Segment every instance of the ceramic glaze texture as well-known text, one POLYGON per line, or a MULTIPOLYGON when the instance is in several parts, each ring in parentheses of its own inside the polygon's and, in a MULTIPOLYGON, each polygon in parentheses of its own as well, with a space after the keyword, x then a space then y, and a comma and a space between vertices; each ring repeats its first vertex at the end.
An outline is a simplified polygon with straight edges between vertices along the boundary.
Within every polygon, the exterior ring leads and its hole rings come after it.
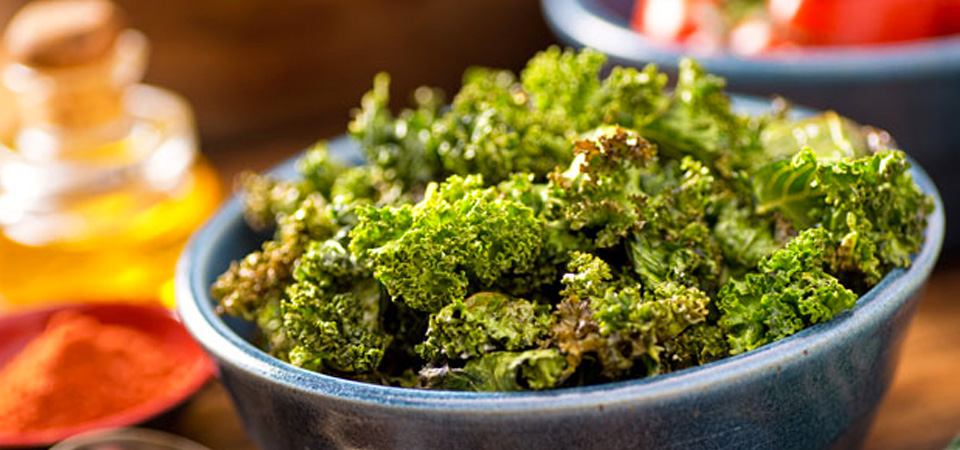
MULTIPOLYGON (((889 130, 903 148, 931 173, 939 188, 945 193, 946 210, 951 214, 960 213, 960 179, 952 174, 960 164, 960 127, 954 126, 958 116, 957 105, 960 100, 960 35, 893 44, 849 47, 809 47, 796 54, 769 55, 758 58, 744 58, 729 54, 699 55, 692 49, 656 45, 629 28, 629 18, 635 0, 541 0, 545 18, 562 43, 568 45, 594 48, 609 55, 611 65, 640 66, 652 62, 664 69, 673 68, 684 53, 693 53, 708 72, 724 77, 733 91, 764 95, 780 95, 804 105, 825 109, 833 109, 860 122, 889 130)), ((951 229, 946 242, 950 248, 960 246, 960 229, 951 229)))
MULTIPOLYGON (((178 267, 177 289, 180 312, 189 330, 217 361, 223 383, 229 390, 252 439, 265 450, 310 449, 574 449, 578 450, 653 449, 799 449, 854 448, 860 443, 896 368, 898 346, 926 281, 937 259, 944 235, 943 208, 933 184, 922 170, 914 167, 913 176, 923 190, 936 198, 936 207, 926 231, 927 241, 910 269, 894 271, 858 301, 856 309, 760 349, 699 367, 657 377, 586 387, 522 393, 474 393, 412 390, 360 383, 300 369, 266 355, 246 340, 254 332, 250 323, 216 315, 208 287, 230 263, 258 247, 265 237, 254 234, 243 222, 240 202, 234 197, 194 236, 178 267)), ((331 150, 349 160, 361 161, 355 144, 342 138, 330 142, 331 150)), ((738 98, 738 106, 756 112, 764 106, 759 101, 738 98)), ((294 176, 293 160, 273 171, 280 176, 294 176)))

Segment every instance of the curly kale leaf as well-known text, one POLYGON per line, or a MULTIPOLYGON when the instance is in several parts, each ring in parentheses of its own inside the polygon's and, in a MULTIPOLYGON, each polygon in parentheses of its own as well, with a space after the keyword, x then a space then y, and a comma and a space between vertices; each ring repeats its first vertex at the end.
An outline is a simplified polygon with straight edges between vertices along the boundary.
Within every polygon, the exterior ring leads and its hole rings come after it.
POLYGON ((570 265, 570 273, 564 276, 564 298, 558 306, 558 323, 553 329, 553 337, 558 348, 567 356, 571 370, 577 369, 585 357, 595 358, 601 366, 601 374, 608 379, 618 379, 631 374, 647 375, 659 373, 662 345, 679 335, 690 326, 706 321, 710 299, 698 289, 673 283, 662 283, 642 294, 640 285, 623 279, 617 280, 606 262, 591 254, 577 253, 570 265))
POLYGON ((778 233, 778 223, 774 218, 764 215, 755 214, 751 205, 743 206, 741 201, 732 198, 720 202, 717 218, 713 228, 714 237, 726 260, 743 268, 753 268, 764 258, 776 250, 783 244, 782 233, 778 233))
POLYGON ((575 129, 582 132, 603 125, 618 125, 628 127, 639 127, 648 123, 668 105, 664 91, 667 80, 666 74, 658 73, 656 66, 651 64, 640 70, 633 68, 614 67, 608 76, 601 80, 600 75, 606 60, 605 56, 589 49, 581 51, 552 47, 534 56, 521 74, 522 85, 533 101, 535 107, 541 111, 568 118, 575 129))
POLYGON ((414 94, 415 107, 404 111, 395 118, 389 108, 389 92, 390 76, 383 72, 375 76, 372 90, 363 96, 360 109, 354 111, 354 119, 349 125, 349 132, 359 143, 369 162, 383 169, 386 180, 399 182, 407 188, 428 183, 442 175, 432 129, 434 122, 438 120, 444 102, 443 97, 438 91, 425 88, 418 89, 414 94))
POLYGON ((549 305, 540 305, 521 299, 516 299, 497 293, 482 292, 473 295, 462 301, 457 300, 449 304, 431 316, 425 340, 416 348, 423 359, 430 361, 442 359, 471 359, 496 350, 518 351, 537 347, 546 337, 552 324, 552 318, 549 305))
POLYGON ((308 184, 310 191, 319 193, 329 200, 331 199, 330 191, 333 186, 344 171, 348 170, 348 166, 330 154, 329 150, 325 142, 319 142, 310 149, 306 151, 297 163, 297 170, 308 184))
POLYGON ((580 140, 575 143, 576 158, 566 172, 555 172, 550 178, 552 195, 560 201, 562 213, 572 229, 589 231, 596 234, 596 245, 600 247, 612 247, 631 231, 639 230, 644 224, 641 207, 643 193, 641 177, 645 168, 652 164, 656 157, 656 148, 634 132, 617 127, 597 131, 597 138, 580 140))
POLYGON ((590 250, 595 246, 592 238, 574 230, 564 216, 562 211, 565 200, 559 198, 551 185, 535 182, 534 174, 520 173, 497 185, 497 189, 503 198, 519 202, 531 208, 535 214, 544 224, 540 254, 528 270, 507 275, 498 281, 501 292, 517 297, 523 297, 543 303, 555 303, 558 299, 559 283, 569 261, 571 252, 590 250))
POLYGON ((332 216, 330 208, 319 194, 313 194, 304 199, 292 213, 280 216, 280 222, 275 233, 275 239, 265 242, 260 250, 251 253, 239 262, 234 261, 224 273, 220 275, 211 288, 211 294, 219 301, 222 312, 242 317, 247 320, 254 320, 259 314, 262 307, 279 302, 285 285, 291 280, 293 266, 304 250, 310 240, 331 238, 338 230, 338 225, 332 216))
POLYGON ((676 88, 670 99, 670 104, 663 113, 658 115, 645 125, 636 127, 643 136, 658 144, 663 154, 678 159, 683 156, 691 156, 709 165, 725 178, 730 177, 735 171, 752 167, 757 159, 763 155, 759 140, 759 129, 749 117, 736 114, 732 111, 729 98, 724 91, 725 83, 723 79, 707 73, 693 60, 686 58, 680 61, 676 88))
POLYGON ((740 279, 730 279, 719 292, 720 326, 725 330, 732 354, 742 353, 793 334, 811 325, 829 320, 837 314, 854 306, 857 295, 845 287, 825 270, 827 255, 834 244, 830 232, 822 228, 810 228, 802 232, 784 247, 763 260, 757 270, 740 279))
POLYGON ((260 231, 273 227, 281 217, 295 212, 308 197, 318 197, 324 200, 330 199, 330 190, 338 176, 347 169, 345 165, 338 161, 329 154, 326 144, 321 142, 306 152, 298 162, 297 167, 304 179, 295 181, 278 180, 268 175, 262 175, 251 172, 243 172, 237 178, 237 187, 242 193, 245 220, 254 229, 260 231))
POLYGON ((920 191, 909 172, 910 164, 902 152, 896 150, 882 151, 859 159, 821 160, 811 150, 804 150, 789 160, 776 161, 761 168, 754 177, 759 212, 776 211, 792 221, 797 229, 818 225, 828 230, 835 239, 833 247, 839 247, 831 257, 831 271, 848 279, 855 285, 874 285, 891 268, 909 266, 910 255, 918 251, 923 241, 927 218, 933 207, 932 200, 920 191))
POLYGON ((394 205, 413 202, 422 195, 422 190, 416 187, 405 190, 400 182, 390 179, 382 168, 372 165, 362 165, 345 170, 339 175, 331 186, 329 196, 332 202, 339 204, 348 204, 356 202, 370 202, 380 205, 394 205))
POLYGON ((471 291, 475 292, 491 286, 504 274, 527 271, 540 253, 543 224, 529 207, 512 200, 501 198, 494 188, 481 188, 483 181, 480 176, 461 177, 453 176, 441 185, 429 188, 424 200, 413 206, 376 208, 370 207, 360 210, 360 221, 351 233, 350 249, 358 258, 370 264, 378 281, 384 285, 392 297, 417 310, 434 313, 452 301, 463 298, 471 291))
POLYGON ((288 356, 292 364, 314 370, 327 370, 344 373, 366 373, 377 369, 390 338, 383 332, 380 322, 380 290, 372 278, 338 241, 312 241, 294 271, 294 282, 288 286, 280 306, 285 334, 294 342, 288 356))
POLYGON ((484 69, 471 69, 465 76, 463 88, 454 98, 451 108, 433 128, 437 141, 437 153, 446 174, 481 174, 486 182, 494 184, 507 179, 515 172, 530 172, 542 178, 556 166, 568 164, 572 157, 568 144, 577 130, 565 116, 535 109, 532 98, 509 72, 484 69))
POLYGON ((279 181, 269 176, 257 174, 252 172, 243 172, 236 179, 237 188, 243 192, 242 197, 244 209, 244 218, 247 224, 255 230, 260 231, 268 230, 275 225, 278 217, 292 213, 305 198, 311 187, 304 182, 279 181))
POLYGON ((659 73, 655 65, 649 64, 641 70, 634 68, 614 67, 594 95, 590 109, 593 122, 588 122, 595 126, 603 124, 620 126, 636 129, 641 129, 663 112, 669 104, 669 98, 665 94, 665 87, 667 83, 667 75, 659 73))
POLYGON ((713 292, 720 279, 725 267, 722 252, 714 238, 707 214, 716 201, 716 187, 715 178, 707 167, 687 156, 678 164, 668 164, 659 171, 657 183, 648 183, 647 193, 640 196, 638 216, 643 218, 643 226, 627 242, 628 255, 634 270, 648 286, 670 281, 690 286, 697 286, 706 292, 713 292))
POLYGON ((463 368, 452 368, 448 366, 437 368, 425 368, 420 373, 422 386, 426 388, 464 391, 499 392, 548 389, 559 386, 565 379, 567 364, 566 358, 556 349, 549 348, 516 352, 494 352, 467 361, 463 368))
POLYGON ((574 129, 587 129, 594 126, 593 98, 600 86, 600 72, 606 60, 605 56, 589 49, 579 52, 572 50, 562 50, 558 47, 552 47, 539 53, 530 60, 521 74, 522 86, 532 99, 533 105, 537 110, 571 118, 576 122, 574 129))
POLYGON ((664 348, 660 359, 665 371, 674 371, 705 364, 729 356, 730 350, 723 329, 712 323, 702 322, 691 326, 674 338, 663 343, 664 348))

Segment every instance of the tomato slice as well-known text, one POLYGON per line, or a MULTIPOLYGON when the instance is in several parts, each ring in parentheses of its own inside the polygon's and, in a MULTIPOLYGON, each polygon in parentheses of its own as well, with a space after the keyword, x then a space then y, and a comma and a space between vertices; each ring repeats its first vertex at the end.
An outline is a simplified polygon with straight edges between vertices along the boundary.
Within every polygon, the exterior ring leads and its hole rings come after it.
POLYGON ((938 1, 898 0, 768 0, 768 12, 774 26, 790 40, 802 45, 843 45, 875 43, 919 39, 935 34, 935 21, 937 14, 938 1))

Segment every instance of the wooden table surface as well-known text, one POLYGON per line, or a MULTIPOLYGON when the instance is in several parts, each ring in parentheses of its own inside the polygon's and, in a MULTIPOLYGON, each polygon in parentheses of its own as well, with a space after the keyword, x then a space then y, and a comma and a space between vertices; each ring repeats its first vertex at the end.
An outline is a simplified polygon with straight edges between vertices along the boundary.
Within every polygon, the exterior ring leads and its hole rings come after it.
MULTIPOLYGON (((870 450, 908 450, 943 449, 955 435, 960 434, 960 300, 960 256, 942 258, 931 280, 904 341, 899 368, 891 388, 882 404, 864 447, 870 450)), ((243 433, 243 427, 224 388, 215 381, 197 395, 165 429, 194 439, 216 450, 252 450, 256 448, 243 433)), ((285 133, 283 138, 268 138, 236 148, 229 152, 215 151, 212 158, 227 181, 242 169, 264 169, 303 148, 311 139, 307 133, 285 133)))

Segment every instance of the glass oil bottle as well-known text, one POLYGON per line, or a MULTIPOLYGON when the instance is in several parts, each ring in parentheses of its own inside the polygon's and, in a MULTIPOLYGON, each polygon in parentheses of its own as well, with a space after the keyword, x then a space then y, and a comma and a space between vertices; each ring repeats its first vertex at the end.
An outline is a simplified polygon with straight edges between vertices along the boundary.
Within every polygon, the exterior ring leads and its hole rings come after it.
POLYGON ((215 171, 198 153, 191 108, 181 97, 161 88, 140 84, 147 63, 148 41, 139 31, 125 29, 117 6, 105 0, 43 0, 29 4, 12 19, 4 34, 5 58, 0 77, 12 101, 0 107, 15 111, 15 121, 0 127, 0 312, 47 303, 86 301, 153 301, 173 299, 162 292, 170 287, 176 260, 187 238, 221 201, 221 185, 215 171))

